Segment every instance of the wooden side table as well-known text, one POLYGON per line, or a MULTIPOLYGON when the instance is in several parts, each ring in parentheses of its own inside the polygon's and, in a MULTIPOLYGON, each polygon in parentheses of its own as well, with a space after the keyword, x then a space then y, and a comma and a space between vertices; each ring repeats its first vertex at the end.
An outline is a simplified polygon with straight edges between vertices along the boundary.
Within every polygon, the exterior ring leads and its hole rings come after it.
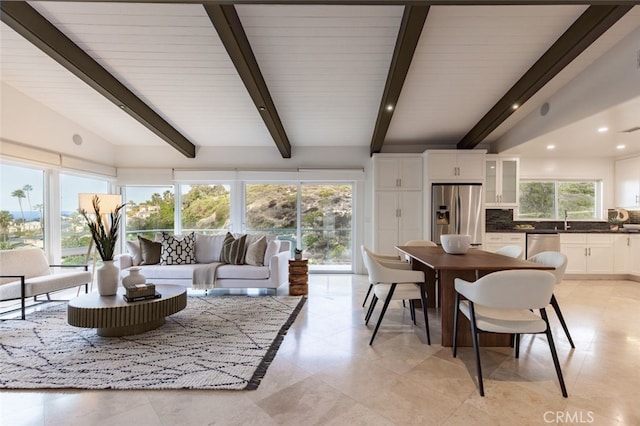
POLYGON ((300 260, 289 260, 289 294, 297 296, 308 294, 308 259, 304 259, 300 260))

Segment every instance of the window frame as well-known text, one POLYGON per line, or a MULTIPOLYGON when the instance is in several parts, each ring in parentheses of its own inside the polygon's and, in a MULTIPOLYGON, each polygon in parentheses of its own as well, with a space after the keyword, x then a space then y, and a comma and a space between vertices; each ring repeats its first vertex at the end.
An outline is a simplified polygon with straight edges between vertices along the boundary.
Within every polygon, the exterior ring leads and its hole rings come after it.
MULTIPOLYGON (((590 178, 589 179, 573 178, 549 179, 550 178, 521 178, 518 183, 519 187, 523 182, 542 183, 553 183, 554 187, 554 218, 530 217, 520 217, 520 199, 518 199, 518 206, 514 211, 514 221, 537 221, 539 222, 564 220, 564 214, 559 209, 559 190, 562 183, 572 182, 587 183, 592 183, 594 186, 594 216, 590 218, 568 218, 572 221, 597 221, 604 220, 603 201, 603 180, 590 178)), ((519 197, 523 197, 523 192, 521 189, 519 197)))

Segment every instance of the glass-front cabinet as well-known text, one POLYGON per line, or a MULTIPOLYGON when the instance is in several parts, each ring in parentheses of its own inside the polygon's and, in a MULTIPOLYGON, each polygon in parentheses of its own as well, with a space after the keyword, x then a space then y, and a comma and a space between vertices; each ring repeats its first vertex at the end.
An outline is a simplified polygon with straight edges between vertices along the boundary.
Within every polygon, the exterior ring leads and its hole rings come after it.
POLYGON ((519 159, 511 157, 508 158, 495 155, 487 155, 485 162, 485 179, 485 194, 486 206, 490 207, 494 206, 507 207, 517 207, 519 196, 518 192, 519 168, 519 159))

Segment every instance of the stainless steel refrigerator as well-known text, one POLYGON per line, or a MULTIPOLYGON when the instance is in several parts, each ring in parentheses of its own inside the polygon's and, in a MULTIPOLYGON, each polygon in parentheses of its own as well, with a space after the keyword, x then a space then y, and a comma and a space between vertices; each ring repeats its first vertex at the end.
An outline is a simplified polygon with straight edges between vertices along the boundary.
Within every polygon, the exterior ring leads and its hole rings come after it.
POLYGON ((481 246, 482 240, 482 184, 432 184, 432 200, 431 211, 432 217, 431 240, 440 245, 440 236, 446 234, 467 234, 471 236, 471 242, 473 246, 481 246))

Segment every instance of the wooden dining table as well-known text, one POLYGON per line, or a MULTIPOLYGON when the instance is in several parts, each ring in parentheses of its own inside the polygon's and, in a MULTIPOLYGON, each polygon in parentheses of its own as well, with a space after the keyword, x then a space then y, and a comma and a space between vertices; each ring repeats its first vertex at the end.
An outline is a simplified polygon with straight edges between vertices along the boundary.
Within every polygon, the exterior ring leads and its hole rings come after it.
MULTIPOLYGON (((457 277, 472 282, 483 276, 492 272, 503 270, 529 269, 550 270, 555 268, 525 260, 513 258, 473 248, 469 250, 464 254, 448 254, 440 247, 406 246, 397 246, 398 250, 410 257, 414 269, 424 271, 427 283, 428 307, 440 307, 442 346, 453 347, 453 333, 455 305, 455 291, 454 282, 457 277)), ((479 342, 483 346, 510 346, 511 340, 510 335, 489 333, 481 333, 479 342)), ((469 320, 460 314, 458 328, 458 346, 472 346, 469 320)))

